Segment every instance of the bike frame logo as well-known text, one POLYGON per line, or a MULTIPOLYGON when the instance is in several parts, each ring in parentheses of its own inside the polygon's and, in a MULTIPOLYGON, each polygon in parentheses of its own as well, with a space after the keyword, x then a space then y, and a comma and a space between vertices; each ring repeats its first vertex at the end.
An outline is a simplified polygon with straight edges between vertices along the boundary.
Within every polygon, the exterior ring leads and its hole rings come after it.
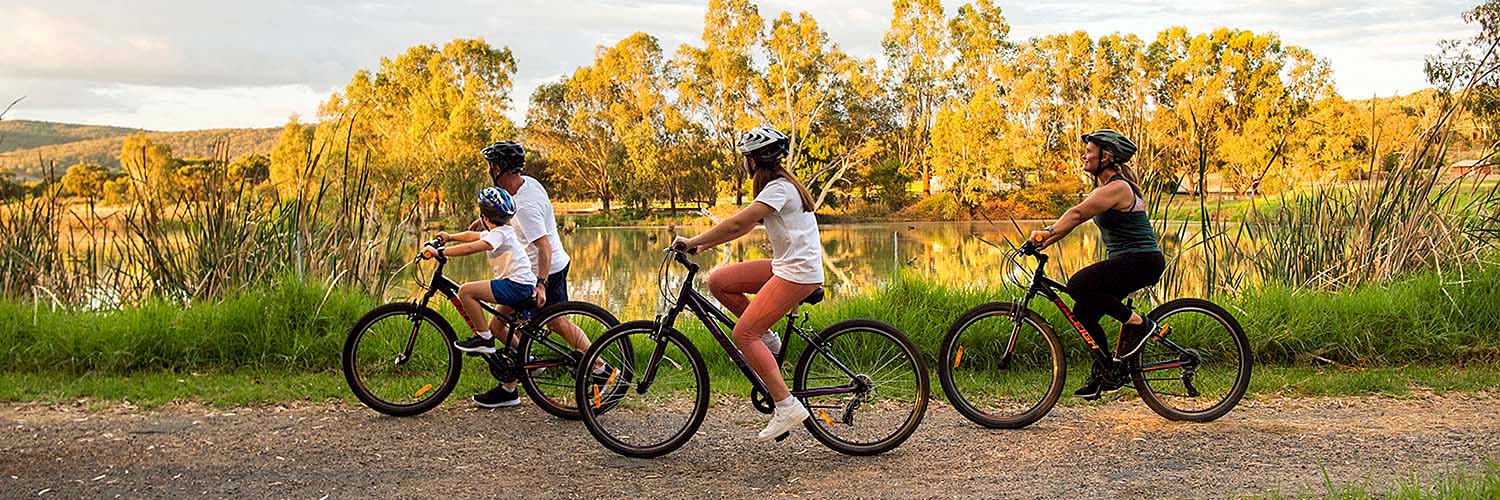
POLYGON ((458 310, 461 316, 470 327, 476 331, 482 330, 476 325, 470 317, 459 299, 454 296, 449 296, 447 297, 450 301, 458 310))
POLYGON ((1058 308, 1062 311, 1065 317, 1069 322, 1079 333, 1090 347, 1094 350, 1100 350, 1091 335, 1088 335, 1084 327, 1077 321, 1072 312, 1063 302, 1060 298, 1054 298, 1053 301, 1058 308))

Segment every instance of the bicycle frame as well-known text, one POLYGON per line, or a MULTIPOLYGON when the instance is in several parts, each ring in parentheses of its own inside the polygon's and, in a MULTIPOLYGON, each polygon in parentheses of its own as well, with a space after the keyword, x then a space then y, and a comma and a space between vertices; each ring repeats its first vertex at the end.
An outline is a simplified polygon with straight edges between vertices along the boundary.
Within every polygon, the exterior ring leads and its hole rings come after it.
MULTIPOLYGON (((1063 302, 1059 293, 1068 294, 1067 286, 1046 276, 1045 267, 1050 258, 1027 243, 1020 249, 1020 253, 1037 258, 1038 264, 1032 275, 1031 285, 1017 307, 1011 312, 1013 327, 1000 363, 1002 367, 1007 366, 1020 332, 1023 320, 1032 299, 1038 295, 1045 297, 1057 308, 1090 349, 1091 358, 1102 366, 1116 366, 1120 361, 1104 351, 1076 318, 1072 310, 1063 302)), ((1189 364, 1196 366, 1198 362, 1197 355, 1166 338, 1171 330, 1165 326, 1152 335, 1154 339, 1181 355, 1190 357, 1192 361, 1167 361, 1139 367, 1134 371, 1145 372, 1182 367, 1189 364)))
MULTIPOLYGON (((736 322, 692 287, 692 281, 699 270, 699 265, 688 260, 681 252, 673 252, 676 262, 688 268, 688 272, 675 305, 657 319, 658 332, 653 336, 657 342, 637 388, 638 393, 644 394, 651 384, 658 366, 665 353, 666 341, 660 337, 660 332, 673 327, 678 316, 685 310, 697 317, 733 361, 755 390, 766 392, 765 384, 749 365, 726 331, 732 332, 736 322)), ((800 314, 797 307, 787 314, 788 333, 794 332, 847 375, 852 382, 841 386, 817 388, 790 391, 793 396, 803 398, 860 392, 867 389, 867 384, 845 365, 829 353, 826 345, 795 326, 795 321, 800 314)), ((788 335, 783 344, 782 353, 787 351, 792 336, 788 335)))
MULTIPOLYGON (((532 339, 560 353, 566 353, 574 350, 571 346, 560 343, 546 336, 533 336, 528 333, 529 319, 519 314, 507 314, 483 302, 478 302, 481 308, 493 315, 507 325, 503 348, 497 351, 495 355, 481 356, 492 364, 502 361, 499 354, 503 352, 514 352, 511 341, 532 339)), ((451 302, 472 330, 479 331, 479 325, 474 318, 470 318, 458 295, 460 285, 442 273, 448 259, 440 254, 436 259, 437 266, 433 273, 426 291, 418 303, 425 308, 435 294, 441 293, 451 302)), ((414 321, 405 350, 398 356, 397 365, 402 364, 408 359, 415 346, 420 324, 414 321)), ((568 365, 560 361, 541 361, 520 366, 526 370, 568 365)))

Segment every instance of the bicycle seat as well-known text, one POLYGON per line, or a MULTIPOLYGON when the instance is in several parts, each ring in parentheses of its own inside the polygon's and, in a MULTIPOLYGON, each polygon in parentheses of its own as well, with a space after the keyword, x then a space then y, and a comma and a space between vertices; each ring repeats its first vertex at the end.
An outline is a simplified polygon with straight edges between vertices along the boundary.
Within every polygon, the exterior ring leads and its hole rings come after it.
POLYGON ((823 287, 819 287, 800 302, 803 304, 812 305, 821 302, 825 297, 825 291, 823 287))

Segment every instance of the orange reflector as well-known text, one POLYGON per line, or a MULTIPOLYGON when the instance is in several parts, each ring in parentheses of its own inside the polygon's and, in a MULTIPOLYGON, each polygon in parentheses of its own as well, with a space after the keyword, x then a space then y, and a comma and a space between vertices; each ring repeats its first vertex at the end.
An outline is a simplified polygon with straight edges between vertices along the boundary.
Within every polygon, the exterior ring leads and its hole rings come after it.
POLYGON ((1170 325, 1162 324, 1160 327, 1156 336, 1158 339, 1166 337, 1171 329, 1170 325))
POLYGON ((820 409, 818 411, 819 416, 830 426, 834 426, 834 422, 828 414, 824 410, 820 409))
POLYGON ((432 389, 433 385, 429 383, 425 385, 414 393, 413 397, 415 398, 420 397, 427 392, 432 389))
POLYGON ((598 385, 594 385, 593 390, 595 402, 595 409, 602 407, 602 399, 600 391, 598 385))
POLYGON ((610 376, 607 380, 606 385, 612 386, 619 372, 619 369, 613 369, 610 376))
POLYGON ((963 354, 963 350, 964 350, 963 346, 959 346, 953 364, 953 368, 957 368, 959 365, 963 354))

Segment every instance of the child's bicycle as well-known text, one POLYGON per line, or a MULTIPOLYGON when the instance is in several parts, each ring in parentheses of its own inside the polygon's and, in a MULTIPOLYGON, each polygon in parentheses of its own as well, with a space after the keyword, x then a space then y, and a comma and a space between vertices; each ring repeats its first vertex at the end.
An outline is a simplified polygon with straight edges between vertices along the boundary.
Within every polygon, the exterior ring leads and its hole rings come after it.
MULTIPOLYGON (((460 285, 442 274, 447 260, 440 252, 426 291, 417 301, 388 303, 375 308, 362 317, 348 333, 341 362, 348 385, 360 401, 376 411, 393 416, 415 416, 438 406, 457 386, 461 372, 463 355, 453 344, 457 336, 447 320, 426 304, 439 292, 464 313, 457 294, 460 285)), ((505 314, 482 302, 483 308, 507 325, 505 334, 497 330, 497 351, 480 356, 487 362, 491 376, 504 383, 519 380, 532 400, 545 411, 563 419, 579 419, 574 400, 575 371, 583 354, 564 341, 553 327, 580 329, 587 338, 595 338, 605 330, 620 324, 612 314, 596 305, 571 301, 546 305, 543 309, 522 308, 514 315, 505 314), (506 341, 514 335, 518 341, 514 348, 506 341)), ((434 240, 424 244, 441 249, 443 242, 434 240)), ((464 318, 471 326, 484 318, 464 318)))
POLYGON ((987 428, 1022 428, 1040 419, 1056 404, 1064 388, 1066 370, 1064 348, 1050 324, 1027 306, 1038 294, 1050 300, 1084 340, 1095 363, 1110 367, 1117 385, 1131 383, 1147 406, 1166 419, 1208 422, 1227 414, 1244 395, 1251 377, 1251 352, 1248 340, 1237 320, 1221 307, 1206 300, 1191 298, 1177 299, 1159 306, 1146 315, 1162 327, 1136 354, 1117 361, 1093 341, 1057 294, 1067 292, 1066 286, 1048 278, 1043 271, 1049 258, 1028 241, 1010 255, 1012 259, 1019 255, 1033 256, 1038 262, 1028 285, 1019 282, 1019 273, 1011 277, 1027 292, 1018 303, 997 302, 980 305, 963 314, 951 325, 942 342, 938 367, 941 385, 950 403, 964 416, 987 428))
MULTIPOLYGON (((696 317, 749 382, 753 407, 768 415, 775 407, 763 384, 728 335, 735 322, 693 288, 692 281, 700 267, 681 252, 669 250, 661 271, 660 291, 669 309, 654 321, 632 321, 607 330, 584 355, 585 364, 600 360, 613 367, 606 378, 580 375, 576 383, 577 398, 586 428, 602 445, 620 454, 642 459, 670 453, 692 438, 705 417, 709 403, 709 376, 705 361, 690 338, 675 328, 677 318, 685 312, 696 317), (667 266, 674 261, 687 269, 687 275, 676 298, 671 295, 667 266)), ((775 355, 779 367, 794 337, 807 342, 788 381, 791 394, 803 401, 812 414, 804 425, 818 442, 848 455, 873 455, 896 448, 919 426, 927 408, 928 376, 921 354, 898 328, 872 319, 855 319, 838 322, 818 333, 807 326, 807 316, 795 308, 787 314, 782 347, 775 355)), ((801 301, 809 306, 822 300, 824 295, 821 288, 801 301)))

